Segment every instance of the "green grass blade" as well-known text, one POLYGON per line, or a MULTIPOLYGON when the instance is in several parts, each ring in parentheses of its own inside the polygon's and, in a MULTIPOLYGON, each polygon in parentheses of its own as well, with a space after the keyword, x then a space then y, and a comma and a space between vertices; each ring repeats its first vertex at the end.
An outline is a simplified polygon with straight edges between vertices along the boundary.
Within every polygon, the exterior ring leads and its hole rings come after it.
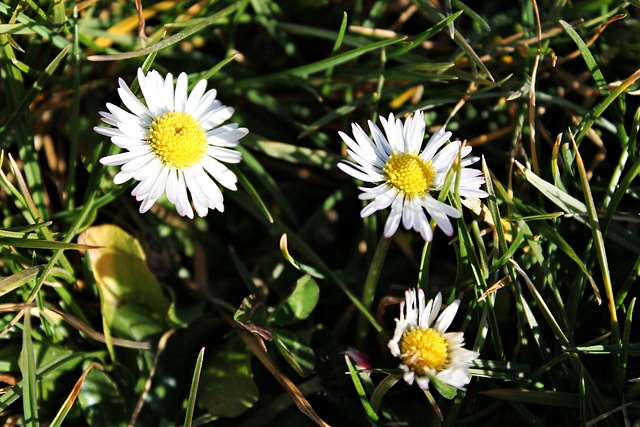
POLYGON ((38 404, 36 384, 36 369, 34 349, 32 341, 31 324, 31 317, 28 307, 24 312, 23 335, 23 340, 21 360, 21 366, 23 382, 23 413, 25 426, 30 427, 39 427, 38 414, 38 404))
POLYGON ((602 73, 589 49, 585 43, 570 24, 560 19, 560 23, 564 29, 576 44, 584 60, 596 83, 598 87, 602 88, 607 85, 602 73))
POLYGON ((20 248, 35 249, 49 249, 54 250, 63 249, 73 250, 96 249, 98 248, 88 245, 62 242, 37 239, 16 238, 8 237, 0 237, 0 246, 11 246, 20 248))
MULTIPOLYGON (((342 45, 342 44, 347 27, 348 20, 348 16, 346 12, 343 12, 343 17, 339 31, 334 43, 332 50, 332 55, 336 54, 342 45)), ((325 72, 323 85, 321 90, 321 94, 325 97, 329 95, 330 91, 330 87, 331 79, 333 72, 334 66, 327 68, 325 72)))
POLYGON ((235 3, 208 17, 200 21, 196 24, 186 29, 152 45, 135 51, 104 55, 90 55, 87 59, 90 61, 117 61, 144 56, 157 52, 173 45, 202 30, 205 28, 218 22, 223 18, 230 14, 238 8, 239 4, 235 3))
POLYGON ((613 337, 614 342, 620 342, 620 332, 615 305, 615 301, 604 241, 599 222, 598 216, 584 165, 575 140, 573 143, 573 150, 577 165, 588 212, 588 219, 595 245, 596 252, 601 272, 607 299, 607 305, 609 310, 613 337))
POLYGON ((184 427, 191 427, 193 422, 193 417, 200 378, 200 375, 202 368, 203 361, 205 349, 204 346, 200 351, 198 355, 194 369, 191 386, 187 403, 187 407, 184 424, 184 427))
POLYGON ((277 76, 286 75, 301 77, 304 77, 316 73, 357 58, 369 52, 404 41, 406 37, 400 37, 392 39, 376 42, 326 59, 277 73, 277 76))
POLYGON ((375 411, 370 404, 365 392, 361 381, 348 355, 345 355, 344 358, 349 370, 350 377, 354 385, 363 408, 369 419, 375 422, 379 420, 379 418, 375 411))
POLYGON ((576 144, 580 145, 581 142, 596 121, 610 105, 634 83, 640 78, 640 68, 627 78, 601 102, 592 110, 586 115, 578 126, 579 132, 575 138, 576 144))
MULTIPOLYGON (((67 353, 59 357, 58 357, 39 367, 36 373, 37 380, 39 381, 49 376, 67 364, 76 361, 81 358, 86 357, 86 355, 81 353, 67 353)), ((0 395, 0 411, 4 410, 21 396, 24 394, 24 381, 20 381, 19 383, 7 390, 4 394, 0 395)))

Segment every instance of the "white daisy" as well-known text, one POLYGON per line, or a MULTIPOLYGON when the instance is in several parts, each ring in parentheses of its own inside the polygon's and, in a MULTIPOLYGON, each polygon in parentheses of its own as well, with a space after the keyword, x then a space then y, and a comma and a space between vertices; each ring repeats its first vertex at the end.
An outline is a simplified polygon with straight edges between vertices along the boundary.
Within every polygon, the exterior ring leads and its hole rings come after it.
POLYGON ((460 332, 445 332, 453 320, 460 304, 460 300, 456 300, 438 315, 442 304, 442 297, 440 293, 425 306, 425 298, 423 290, 410 289, 405 292, 405 300, 400 305, 400 319, 396 319, 396 327, 393 338, 388 342, 388 347, 393 355, 402 360, 400 367, 404 372, 404 380, 411 385, 415 380, 421 389, 428 390, 431 375, 446 384, 461 389, 470 382, 469 366, 472 361, 478 358, 479 353, 464 348, 464 334, 460 332))
POLYGON ((133 178, 140 182, 131 192, 141 204, 139 212, 144 213, 165 193, 169 201, 174 204, 180 215, 194 218, 194 211, 201 217, 206 216, 209 209, 224 211, 223 196, 217 183, 231 190, 236 190, 237 177, 221 162, 239 163, 242 155, 233 149, 248 132, 247 128, 240 128, 235 123, 222 125, 234 112, 233 108, 223 105, 216 98, 216 89, 205 92, 207 82, 203 79, 196 84, 190 94, 187 93, 188 76, 182 72, 178 77, 174 88, 173 76, 168 73, 165 79, 155 70, 150 71, 146 75, 138 68, 138 80, 145 104, 134 95, 123 79, 119 79, 118 94, 130 113, 108 102, 106 106, 109 112, 100 112, 102 121, 114 127, 93 127, 97 133, 111 138, 112 143, 127 151, 102 158, 100 163, 111 166, 121 166, 120 172, 114 177, 114 183, 121 184, 133 178), (190 203, 187 190, 192 198, 190 203))
MULTIPOLYGON (((404 124, 391 113, 387 119, 381 117, 384 134, 377 125, 368 121, 373 141, 358 124, 352 123, 352 131, 355 141, 343 132, 338 132, 348 147, 347 151, 353 161, 342 161, 337 165, 341 170, 355 178, 370 183, 379 183, 374 187, 361 187, 360 200, 374 200, 360 211, 363 218, 391 206, 391 210, 384 228, 384 236, 388 238, 395 233, 401 220, 405 229, 418 231, 426 242, 431 240, 432 232, 426 212, 447 235, 452 235, 453 227, 448 217, 457 218, 461 216, 459 211, 431 196, 431 192, 441 190, 446 176, 460 150, 461 141, 453 141, 440 150, 453 134, 443 129, 436 130, 422 151, 425 132, 425 123, 422 111, 416 111, 413 117, 408 117, 404 124)), ((479 188, 486 181, 479 170, 465 168, 478 161, 479 157, 467 157, 471 152, 471 147, 464 146, 461 152, 460 173, 458 189, 460 195, 466 197, 487 197, 487 193, 479 188)))

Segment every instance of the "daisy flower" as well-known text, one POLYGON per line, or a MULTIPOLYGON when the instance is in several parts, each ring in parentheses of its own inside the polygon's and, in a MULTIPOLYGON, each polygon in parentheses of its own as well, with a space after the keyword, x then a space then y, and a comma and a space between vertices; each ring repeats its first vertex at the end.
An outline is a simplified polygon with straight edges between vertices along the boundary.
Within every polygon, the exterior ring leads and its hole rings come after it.
POLYGON ((422 289, 410 289, 405 292, 405 300, 400 305, 400 318, 396 320, 396 326, 394 334, 388 345, 392 355, 401 359, 400 367, 404 372, 404 379, 409 385, 415 381, 421 389, 428 390, 431 375, 442 382, 461 390, 470 381, 469 372, 469 366, 472 361, 478 358, 479 353, 464 348, 464 334, 460 332, 445 332, 453 320, 460 304, 460 300, 456 300, 438 315, 442 304, 442 297, 440 293, 425 305, 425 297, 422 289))
MULTIPOLYGON (((458 218, 462 215, 458 210, 432 197, 431 192, 442 190, 445 178, 460 150, 461 142, 457 140, 445 145, 452 133, 441 129, 435 131, 422 151, 425 132, 425 123, 422 111, 418 111, 406 119, 404 124, 391 113, 387 119, 380 117, 384 134, 377 125, 368 121, 373 141, 358 124, 352 123, 352 132, 355 140, 343 132, 338 133, 348 147, 347 151, 353 161, 344 160, 337 165, 344 172, 357 179, 378 185, 374 187, 359 187, 362 192, 358 197, 362 200, 373 200, 360 211, 363 218, 390 206, 391 210, 384 227, 384 236, 388 238, 395 233, 401 221, 405 229, 418 231, 426 242, 432 240, 432 232, 427 214, 434 219, 439 228, 449 236, 454 232, 449 217, 458 218)), ((461 151, 458 192, 463 197, 488 197, 487 193, 479 188, 485 181, 480 170, 465 168, 478 161, 480 157, 467 157, 471 152, 471 147, 464 146, 461 151)), ((456 185, 454 178, 452 188, 456 185)))
POLYGON ((181 216, 194 217, 194 210, 201 217, 206 216, 209 209, 224 211, 223 196, 219 186, 236 191, 237 176, 222 163, 239 163, 242 155, 233 149, 248 132, 247 128, 240 128, 235 123, 222 125, 234 112, 233 108, 223 105, 216 98, 216 89, 205 91, 207 83, 204 79, 195 85, 190 94, 187 93, 188 78, 184 72, 179 75, 174 86, 173 76, 169 73, 163 78, 155 69, 145 74, 138 68, 138 80, 145 103, 141 102, 133 93, 123 79, 119 79, 118 94, 129 112, 115 105, 107 103, 108 112, 100 112, 102 121, 113 127, 94 127, 95 132, 111 138, 112 143, 127 151, 102 158, 100 162, 105 165, 122 167, 114 178, 114 184, 121 184, 132 179, 140 182, 131 193, 140 203, 140 213, 146 212, 164 193, 181 216))

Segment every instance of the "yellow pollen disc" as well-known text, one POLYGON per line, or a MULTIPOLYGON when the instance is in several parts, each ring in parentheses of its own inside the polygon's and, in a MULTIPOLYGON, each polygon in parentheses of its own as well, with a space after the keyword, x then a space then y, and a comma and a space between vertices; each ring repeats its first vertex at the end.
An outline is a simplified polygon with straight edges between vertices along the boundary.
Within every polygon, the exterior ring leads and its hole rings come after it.
POLYGON ((425 161, 417 155, 406 153, 399 154, 395 153, 388 158, 383 170, 385 177, 387 183, 396 188, 410 197, 428 192, 433 182, 436 173, 431 165, 432 161, 425 161))
POLYGON ((413 371, 420 373, 428 368, 440 371, 448 360, 448 341, 432 328, 427 329, 420 327, 416 327, 406 331, 403 335, 400 344, 401 354, 406 355, 402 358, 403 364, 413 371))
POLYGON ((207 149, 207 141, 205 130, 191 114, 184 112, 167 112, 153 120, 147 136, 147 140, 156 156, 165 164, 178 169, 188 168, 201 161, 207 149))

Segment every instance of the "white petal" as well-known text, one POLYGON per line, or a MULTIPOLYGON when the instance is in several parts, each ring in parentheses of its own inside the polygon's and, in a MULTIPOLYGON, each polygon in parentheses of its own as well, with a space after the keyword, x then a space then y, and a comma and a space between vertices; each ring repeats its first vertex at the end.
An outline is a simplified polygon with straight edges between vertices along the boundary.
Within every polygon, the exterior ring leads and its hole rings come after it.
POLYGON ((201 217, 205 217, 208 212, 208 200, 206 194, 202 191, 197 182, 193 174, 192 170, 189 169, 182 172, 184 176, 186 185, 190 193, 193 204, 197 214, 201 217))
POLYGON ((186 186, 184 178, 182 172, 178 171, 178 182, 176 188, 177 192, 176 193, 177 199, 175 204, 177 212, 182 216, 186 216, 191 219, 193 219, 194 213, 188 198, 186 186))
POLYGON ((113 136, 110 141, 115 145, 121 148, 124 148, 131 151, 144 152, 150 151, 150 148, 148 144, 145 140, 138 139, 136 138, 132 138, 128 136, 113 136))
POLYGON ((460 305, 460 300, 454 300, 440 315, 435 323, 432 327, 440 334, 444 334, 447 329, 451 324, 457 312, 460 305))
POLYGON ((403 202, 403 197, 396 197, 392 203, 391 207, 391 211, 387 220, 384 229, 383 234, 387 239, 393 236, 397 230, 399 224, 402 216, 403 202))
POLYGON ((172 73, 168 73, 165 78, 164 81, 163 97, 164 97, 163 101, 165 112, 174 111, 174 85, 172 73))
POLYGON ((202 163, 202 165, 207 172, 217 181, 222 185, 227 188, 233 191, 237 189, 236 185, 237 181, 236 175, 225 166, 213 158, 207 156, 206 155, 202 163))
POLYGON ((133 159, 122 166, 121 170, 125 172, 130 172, 134 173, 138 171, 144 167, 156 157, 151 153, 146 153, 133 159))
POLYGON ((208 155, 220 161, 228 163, 236 163, 240 162, 242 158, 242 154, 240 152, 226 148, 211 146, 207 147, 207 155, 208 155))
POLYGON ((174 111, 185 111, 186 104, 187 100, 187 93, 188 79, 186 73, 183 72, 178 76, 175 88, 174 105, 174 111))
POLYGON ((376 146, 371 139, 365 134, 363 129, 359 125, 355 124, 352 127, 353 135, 357 143, 355 146, 350 146, 351 149, 366 162, 370 164, 378 164, 378 166, 383 166, 384 162, 379 159, 374 148, 376 146))
MULTIPOLYGON (((230 124, 211 131, 207 132, 207 140, 208 144, 224 147, 234 147, 238 145, 240 139, 248 134, 248 129, 244 128, 232 128, 230 124)), ((234 124, 237 127, 237 124, 234 124)))
POLYGON ((147 198, 143 200, 142 201, 139 208, 139 213, 143 214, 147 212, 153 205, 158 200, 156 199, 147 198))
POLYGON ((345 160, 344 160, 336 165, 341 170, 354 178, 358 179, 365 182, 380 182, 380 176, 365 172, 361 170, 357 169, 358 165, 353 164, 345 160))
POLYGON ((434 299, 429 300, 426 307, 424 311, 420 314, 419 325, 424 328, 429 328, 432 326, 438 315, 442 304, 442 296, 440 292, 439 292, 434 299))
POLYGON ((104 157, 99 160, 101 164, 111 166, 117 166, 122 165, 135 159, 141 156, 139 153, 131 152, 125 152, 113 155, 104 157))
POLYGON ((445 128, 440 128, 432 135, 427 144, 424 151, 422 152, 420 156, 423 160, 427 161, 431 160, 440 147, 446 142, 448 141, 452 134, 444 129, 445 128))
POLYGON ((213 128, 221 124, 232 116, 234 112, 234 108, 222 105, 214 109, 213 109, 205 114, 203 116, 200 120, 203 127, 208 130, 213 128))
POLYGON ((455 218, 461 218, 461 213, 457 209, 444 203, 439 201, 433 197, 429 196, 421 199, 422 204, 433 217, 433 213, 439 211, 450 217, 455 218))
POLYGON ((113 180, 114 184, 119 185, 133 178, 134 178, 134 174, 132 173, 123 172, 121 171, 115 175, 113 180))
POLYGON ((214 208, 218 205, 223 203, 223 196, 219 188, 213 179, 206 173, 202 167, 198 166, 194 166, 192 169, 196 180, 198 184, 201 188, 204 193, 208 196, 210 202, 209 205, 210 208, 214 208))
MULTIPOLYGON (((397 127, 395 119, 393 113, 390 113, 388 119, 383 118, 385 117, 380 117, 380 120, 383 126, 386 136, 388 142, 392 152, 405 152, 405 148, 403 139, 402 130, 397 127)), ((399 120, 397 124, 400 124, 399 120)))
POLYGON ((165 191, 167 198, 174 206, 178 198, 178 174, 177 170, 170 170, 168 174, 166 186, 165 191))
POLYGON ((457 156, 460 148, 460 141, 453 141, 440 150, 432 159, 433 163, 432 162, 433 167, 439 170, 448 170, 457 156))
POLYGON ((422 111, 419 110, 415 112, 413 117, 409 117, 406 119, 404 128, 405 132, 405 136, 408 152, 417 154, 422 146, 425 133, 425 123, 422 111))
POLYGON ((396 190, 385 183, 379 185, 375 187, 358 187, 363 192, 357 197, 361 200, 367 200, 381 198, 389 198, 390 200, 387 206, 390 204, 393 198, 397 194, 397 190, 396 190))
POLYGON ((104 136, 110 137, 119 136, 123 136, 123 134, 121 130, 117 128, 105 127, 100 126, 96 126, 92 129, 96 132, 104 136))
POLYGON ((124 105, 134 114, 139 117, 147 117, 151 115, 147 107, 141 103, 122 79, 119 79, 120 86, 118 89, 118 93, 124 105))
POLYGON ((193 112, 197 109, 200 104, 201 99, 206 89, 207 81, 203 79, 198 82, 194 87, 188 97, 185 109, 185 111, 193 115, 193 112))
POLYGON ((165 191, 166 185, 171 168, 167 166, 162 166, 161 170, 156 179, 153 186, 149 192, 149 197, 157 200, 163 193, 165 191))
POLYGON ((162 97, 164 90, 164 80, 156 70, 150 70, 145 77, 141 69, 138 69, 138 79, 140 84, 140 88, 146 103, 148 109, 153 117, 155 117, 164 113, 164 105, 162 97))
POLYGON ((416 382, 420 389, 424 390, 428 390, 430 381, 428 376, 418 376, 420 377, 416 377, 416 382))
POLYGON ((429 212, 439 228, 448 236, 452 236, 453 232, 453 226, 451 222, 447 216, 442 212, 438 210, 433 210, 429 212))

